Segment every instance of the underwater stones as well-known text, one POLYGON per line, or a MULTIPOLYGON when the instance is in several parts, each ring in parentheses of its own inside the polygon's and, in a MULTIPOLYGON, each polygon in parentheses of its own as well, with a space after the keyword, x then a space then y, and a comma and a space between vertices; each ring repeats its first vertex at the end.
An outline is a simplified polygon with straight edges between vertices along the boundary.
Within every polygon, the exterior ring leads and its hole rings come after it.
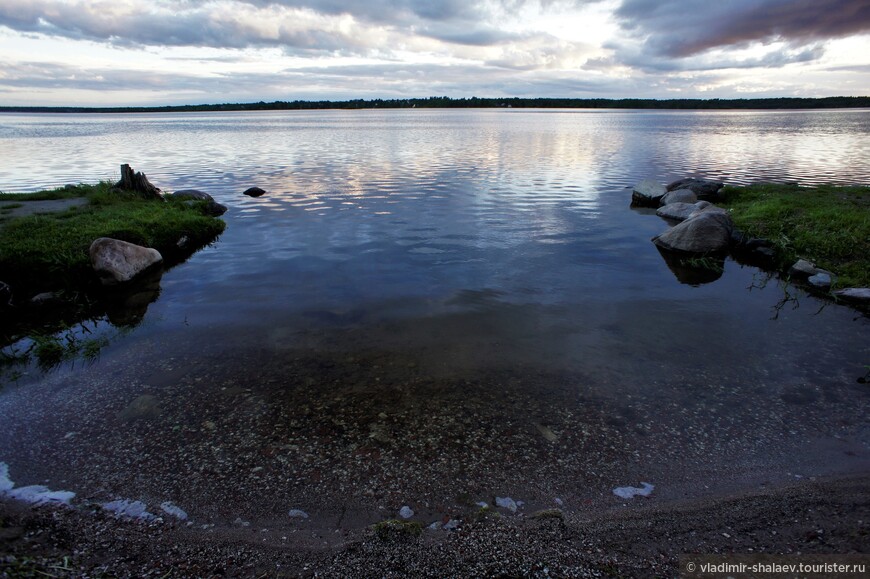
POLYGON ((99 276, 103 285, 114 285, 130 281, 147 270, 163 261, 161 254, 155 249, 140 246, 120 240, 109 238, 99 238, 90 245, 89 254, 93 268, 99 276))
POLYGON ((401 507, 399 511, 399 516, 404 519, 408 519, 414 516, 414 511, 408 506, 406 505, 401 507))
POLYGON ((731 218, 727 213, 714 212, 701 210, 689 218, 662 234, 653 238, 652 241, 659 247, 667 250, 695 254, 720 253, 727 251, 731 244, 731 232, 733 225, 731 218))
POLYGON ((288 513, 289 518, 302 519, 308 519, 309 515, 305 512, 299 509, 291 509, 288 513))
POLYGON ((138 397, 133 400, 119 413, 119 418, 125 421, 131 421, 141 419, 148 419, 156 417, 160 414, 159 402, 155 396, 146 394, 138 397))
POLYGON ((631 205, 643 207, 658 207, 662 198, 667 192, 666 188, 660 183, 651 179, 644 179, 633 187, 632 192, 632 198, 631 205))
POLYGON ((662 206, 665 206, 674 203, 694 203, 698 201, 697 195, 690 189, 677 189, 669 192, 662 197, 660 202, 662 206))

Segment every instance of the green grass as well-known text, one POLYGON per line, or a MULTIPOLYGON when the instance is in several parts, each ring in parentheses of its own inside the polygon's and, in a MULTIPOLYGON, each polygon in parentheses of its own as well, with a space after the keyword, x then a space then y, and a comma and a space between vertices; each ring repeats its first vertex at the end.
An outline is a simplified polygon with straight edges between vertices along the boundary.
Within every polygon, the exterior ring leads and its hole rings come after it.
POLYGON ((781 266, 786 268, 798 258, 804 258, 838 275, 838 287, 870 287, 870 186, 853 187, 833 186, 801 187, 794 185, 760 184, 746 187, 725 187, 725 207, 730 209, 737 228, 749 235, 768 239, 773 243, 781 266))
MULTIPOLYGON (((110 237, 157 249, 169 261, 179 254, 178 242, 184 236, 188 237, 190 247, 199 247, 214 240, 224 230, 225 222, 204 214, 204 202, 187 202, 169 197, 165 203, 140 198, 133 194, 110 191, 113 184, 105 182, 95 185, 83 185, 24 196, 28 199, 86 197, 90 204, 61 212, 12 218, 0 225, 0 278, 10 283, 15 281, 28 285, 49 279, 55 282, 47 285, 58 287, 72 285, 83 278, 92 277, 88 253, 89 245, 98 237, 110 237)), ((18 195, 0 195, 0 202, 11 198, 23 198, 18 195)))

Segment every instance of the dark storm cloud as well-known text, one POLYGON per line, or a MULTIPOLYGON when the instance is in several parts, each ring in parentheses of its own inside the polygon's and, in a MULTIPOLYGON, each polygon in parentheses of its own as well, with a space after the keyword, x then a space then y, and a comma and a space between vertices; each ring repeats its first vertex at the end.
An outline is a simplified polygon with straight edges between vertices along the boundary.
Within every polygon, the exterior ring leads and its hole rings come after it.
POLYGON ((794 46, 862 33, 870 31, 870 3, 866 0, 734 0, 725 2, 706 0, 624 0, 616 14, 626 32, 646 37, 645 48, 654 54, 669 57, 686 57, 719 47, 741 47, 753 42, 784 41, 794 46))

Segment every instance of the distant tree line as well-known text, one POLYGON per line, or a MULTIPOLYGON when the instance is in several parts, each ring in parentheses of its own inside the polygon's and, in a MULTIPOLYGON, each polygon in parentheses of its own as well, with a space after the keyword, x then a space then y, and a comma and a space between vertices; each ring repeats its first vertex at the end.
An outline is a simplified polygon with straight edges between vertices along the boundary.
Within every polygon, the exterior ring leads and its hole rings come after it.
POLYGON ((853 97, 795 98, 723 99, 619 99, 535 98, 452 98, 444 96, 437 97, 402 99, 357 99, 341 101, 282 101, 266 102, 137 107, 20 107, 0 106, 0 112, 75 113, 120 113, 277 110, 435 108, 555 108, 672 110, 677 109, 721 110, 736 109, 763 109, 767 110, 786 109, 853 108, 870 107, 870 97, 853 97))

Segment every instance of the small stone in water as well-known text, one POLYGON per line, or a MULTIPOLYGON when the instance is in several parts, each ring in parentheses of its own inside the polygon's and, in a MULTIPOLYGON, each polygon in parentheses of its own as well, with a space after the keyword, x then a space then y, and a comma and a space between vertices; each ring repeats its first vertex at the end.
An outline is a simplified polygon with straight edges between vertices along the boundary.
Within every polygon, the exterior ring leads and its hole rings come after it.
POLYGON ((404 506, 400 509, 399 514, 402 518, 407 519, 411 518, 414 514, 414 512, 411 508, 407 506, 404 506))
POLYGON ((288 513, 290 517, 295 518, 301 518, 305 519, 309 518, 309 515, 305 512, 301 510, 297 509, 291 509, 288 513))

